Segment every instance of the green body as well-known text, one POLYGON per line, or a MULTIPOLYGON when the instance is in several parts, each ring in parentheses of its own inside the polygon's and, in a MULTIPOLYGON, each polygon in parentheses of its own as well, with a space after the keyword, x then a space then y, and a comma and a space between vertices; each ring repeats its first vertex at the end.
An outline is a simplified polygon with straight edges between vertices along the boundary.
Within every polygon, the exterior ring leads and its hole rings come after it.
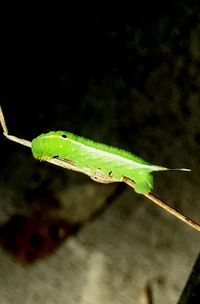
POLYGON ((104 183, 117 182, 123 181, 124 176, 135 182, 135 190, 139 193, 145 193, 150 192, 153 187, 153 177, 150 172, 156 171, 167 170, 167 168, 153 165, 147 162, 133 154, 121 149, 106 145, 101 143, 97 143, 91 140, 73 134, 73 133, 62 131, 56 131, 40 135, 32 141, 32 151, 33 155, 36 159, 43 160, 58 158, 69 163, 74 166, 74 170, 82 172, 90 176, 95 181, 104 183))

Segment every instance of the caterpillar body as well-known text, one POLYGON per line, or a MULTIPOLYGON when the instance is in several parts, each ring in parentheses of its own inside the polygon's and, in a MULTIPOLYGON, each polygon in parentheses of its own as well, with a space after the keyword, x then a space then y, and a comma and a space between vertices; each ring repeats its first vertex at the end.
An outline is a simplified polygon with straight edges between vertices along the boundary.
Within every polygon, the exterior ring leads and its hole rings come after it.
POLYGON ((122 182, 126 177, 135 183, 135 191, 139 193, 147 193, 151 191, 153 187, 153 178, 152 173, 153 171, 176 170, 189 171, 189 169, 179 168, 181 169, 171 169, 164 167, 151 164, 141 158, 130 152, 90 140, 66 131, 53 131, 36 137, 32 142, 32 153, 35 158, 41 160, 46 160, 54 158, 57 158, 71 165, 71 169, 87 174, 94 180, 101 183, 122 182))

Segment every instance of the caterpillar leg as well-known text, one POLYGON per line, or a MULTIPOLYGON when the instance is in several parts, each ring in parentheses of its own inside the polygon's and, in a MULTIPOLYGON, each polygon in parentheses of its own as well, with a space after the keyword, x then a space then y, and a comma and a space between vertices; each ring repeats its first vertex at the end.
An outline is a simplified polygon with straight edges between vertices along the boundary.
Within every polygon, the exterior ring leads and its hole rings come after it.
POLYGON ((141 183, 135 183, 135 191, 140 194, 148 193, 150 192, 152 188, 149 184, 148 182, 142 182, 144 183, 139 182, 141 183))
POLYGON ((134 184, 134 188, 135 192, 140 193, 138 194, 143 194, 151 192, 151 191, 153 187, 153 176, 149 173, 142 176, 141 174, 140 177, 137 179, 136 177, 134 180, 127 177, 123 177, 122 181, 126 183, 130 186, 130 182, 132 188, 134 184))

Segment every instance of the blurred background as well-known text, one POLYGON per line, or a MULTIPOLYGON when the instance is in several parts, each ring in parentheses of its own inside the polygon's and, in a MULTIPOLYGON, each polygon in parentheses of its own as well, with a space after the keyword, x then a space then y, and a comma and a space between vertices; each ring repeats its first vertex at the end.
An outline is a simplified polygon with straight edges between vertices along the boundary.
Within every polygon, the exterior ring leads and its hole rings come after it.
MULTIPOLYGON (((192 168, 192 172, 162 172, 155 174, 155 184, 153 192, 183 213, 200 223, 199 188, 200 178, 198 172, 200 136, 199 90, 200 86, 200 5, 194 1, 180 1, 155 4, 143 1, 135 1, 117 4, 92 1, 70 4, 58 9, 48 4, 45 8, 39 6, 3 8, 1 21, 0 100, 10 134, 30 140, 42 133, 54 130, 65 130, 130 151, 157 165, 192 168)), ((2 134, 0 141, 0 222, 0 297, 4 303, 102 303, 176 303, 186 282, 199 251, 199 234, 127 187, 97 184, 86 176, 34 160, 29 149, 7 140, 2 134), (153 302, 144 302, 147 297, 153 302)))

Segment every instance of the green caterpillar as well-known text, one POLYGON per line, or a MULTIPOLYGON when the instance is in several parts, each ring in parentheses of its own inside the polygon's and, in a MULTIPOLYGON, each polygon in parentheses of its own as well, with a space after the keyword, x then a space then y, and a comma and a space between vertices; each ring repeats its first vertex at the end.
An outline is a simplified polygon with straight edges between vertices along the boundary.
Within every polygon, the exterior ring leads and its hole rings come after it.
POLYGON ((154 171, 175 170, 190 171, 189 169, 171 169, 164 167, 153 165, 147 162, 141 158, 127 151, 93 141, 66 131, 53 131, 39 136, 32 141, 32 153, 35 158, 41 160, 47 160, 57 158, 71 165, 71 169, 87 174, 94 180, 101 183, 122 182, 126 177, 135 183, 135 191, 138 193, 149 193, 153 188, 153 177, 151 173, 154 171))
POLYGON ((17 143, 28 147, 32 149, 33 156, 37 159, 46 161, 49 163, 71 170, 77 171, 86 174, 96 181, 101 183, 124 182, 137 192, 142 194, 151 201, 176 217, 194 229, 200 232, 200 225, 176 210, 150 192, 153 187, 153 178, 152 171, 174 170, 191 171, 188 169, 171 169, 164 167, 153 165, 147 162, 141 158, 129 152, 84 138, 73 134, 73 133, 62 131, 50 132, 39 136, 32 141, 32 142, 9 134, 8 130, 2 110, 0 105, 0 123, 3 129, 3 133, 6 138, 17 143))

